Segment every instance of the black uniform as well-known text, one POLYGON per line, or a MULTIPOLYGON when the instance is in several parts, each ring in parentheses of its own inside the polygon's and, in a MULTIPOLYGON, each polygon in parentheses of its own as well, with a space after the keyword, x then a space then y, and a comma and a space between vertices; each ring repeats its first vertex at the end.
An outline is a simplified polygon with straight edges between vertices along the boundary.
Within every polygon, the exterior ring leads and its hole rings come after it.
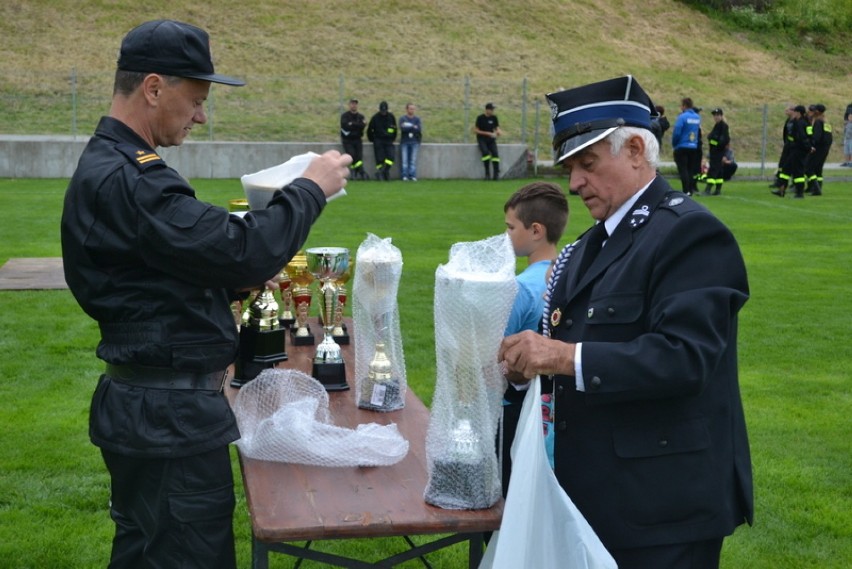
POLYGON ((809 128, 813 150, 807 157, 805 167, 805 172, 807 180, 808 192, 812 195, 822 195, 823 173, 823 168, 832 144, 833 140, 831 125, 818 117, 809 128))
POLYGON ((362 139, 364 130, 366 127, 366 120, 364 115, 358 112, 346 111, 341 115, 340 122, 340 128, 341 140, 344 152, 352 157, 353 160, 349 167, 351 172, 350 179, 366 179, 367 176, 363 168, 363 144, 362 139))
POLYGON ((804 192, 806 179, 805 174, 805 161, 812 147, 810 139, 807 133, 807 120, 801 117, 788 120, 785 136, 785 147, 783 152, 787 157, 781 168, 781 176, 782 185, 778 192, 773 192, 782 197, 791 182, 795 189, 796 197, 804 197, 804 192))
MULTIPOLYGON (((489 179, 489 167, 493 165, 493 179, 498 180, 500 171, 500 159, 498 151, 496 138, 491 136, 485 136, 477 134, 477 144, 480 151, 485 172, 485 179, 489 179)), ((499 121, 497 116, 493 114, 490 116, 484 113, 477 117, 475 125, 478 130, 493 133, 499 126, 499 121)))
POLYGON ((725 180, 723 172, 723 158, 725 154, 725 150, 730 142, 729 126, 725 120, 717 121, 708 136, 709 156, 709 166, 707 176, 705 194, 719 195, 725 180))
POLYGON ((390 178, 390 171, 393 166, 395 156, 394 143, 397 132, 397 125, 395 116, 386 110, 375 113, 369 123, 367 134, 368 138, 374 145, 376 168, 376 178, 388 181, 390 178))
POLYGON ((326 204, 322 190, 304 178, 275 193, 267 209, 249 213, 243 218, 229 214, 225 209, 196 200, 194 189, 131 129, 115 118, 103 117, 84 151, 66 193, 61 228, 65 280, 83 310, 97 321, 102 335, 96 355, 108 363, 94 393, 90 411, 90 438, 101 450, 112 477, 111 514, 116 524, 112 563, 116 566, 140 566, 143 560, 157 567, 230 567, 235 565, 232 525, 234 495, 228 444, 239 437, 235 419, 221 388, 226 367, 236 359, 238 335, 230 305, 236 290, 260 284, 275 275, 304 243, 311 225, 326 204))

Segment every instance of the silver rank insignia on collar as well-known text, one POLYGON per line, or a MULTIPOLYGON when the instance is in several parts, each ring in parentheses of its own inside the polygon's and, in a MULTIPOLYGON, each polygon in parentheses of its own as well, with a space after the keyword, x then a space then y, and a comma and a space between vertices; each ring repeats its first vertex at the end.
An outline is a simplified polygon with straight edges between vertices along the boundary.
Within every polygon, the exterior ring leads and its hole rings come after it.
POLYGON ((632 212, 629 224, 632 228, 636 228, 640 226, 646 222, 650 214, 649 206, 643 205, 642 207, 637 209, 632 212))
POLYGON ((684 198, 682 197, 674 197, 669 200, 667 205, 671 207, 679 205, 684 202, 684 198))

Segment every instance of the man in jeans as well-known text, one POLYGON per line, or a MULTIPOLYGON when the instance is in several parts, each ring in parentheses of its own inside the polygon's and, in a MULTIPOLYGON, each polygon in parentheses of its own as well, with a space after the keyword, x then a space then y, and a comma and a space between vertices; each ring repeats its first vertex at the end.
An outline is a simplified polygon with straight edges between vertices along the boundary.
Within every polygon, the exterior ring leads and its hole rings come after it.
POLYGON ((406 106, 406 114, 399 119, 400 141, 400 146, 402 162, 402 181, 417 181, 417 158, 422 136, 422 122, 420 118, 414 114, 416 110, 416 106, 409 102, 406 106))

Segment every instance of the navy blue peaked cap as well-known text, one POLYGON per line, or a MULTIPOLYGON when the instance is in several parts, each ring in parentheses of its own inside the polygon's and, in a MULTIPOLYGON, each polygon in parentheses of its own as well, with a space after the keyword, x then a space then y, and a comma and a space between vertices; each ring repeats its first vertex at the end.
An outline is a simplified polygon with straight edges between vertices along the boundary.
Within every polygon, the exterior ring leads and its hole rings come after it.
POLYGON ((630 126, 651 129, 651 118, 658 116, 655 106, 649 97, 634 78, 630 75, 552 93, 546 95, 550 107, 554 130, 553 144, 555 163, 557 164, 586 147, 604 138, 620 126, 630 126))

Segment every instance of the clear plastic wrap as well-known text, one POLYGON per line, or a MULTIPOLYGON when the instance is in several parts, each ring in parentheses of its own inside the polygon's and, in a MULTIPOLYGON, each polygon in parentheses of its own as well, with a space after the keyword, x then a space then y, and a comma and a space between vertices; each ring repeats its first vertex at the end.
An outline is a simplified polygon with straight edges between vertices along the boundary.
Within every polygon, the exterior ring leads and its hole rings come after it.
POLYGON ((407 387, 405 363, 401 336, 397 296, 403 265, 402 255, 398 248, 392 245, 390 238, 381 239, 373 234, 369 234, 359 247, 356 255, 353 297, 353 318, 355 326, 355 362, 356 400, 360 408, 385 412, 403 409, 407 387))
POLYGON ((314 378, 300 371, 276 368, 265 370, 241 389, 236 398, 234 409, 241 436, 236 443, 243 455, 254 459, 332 467, 367 466, 384 466, 394 464, 402 460, 408 452, 409 442, 403 438, 395 424, 381 425, 376 423, 362 424, 355 429, 334 426, 328 410, 328 394, 324 386, 314 378))
POLYGON ((427 462, 429 480, 423 497, 428 503, 448 509, 480 509, 492 506, 502 494, 495 444, 505 380, 497 360, 497 354, 517 289, 515 277, 515 257, 508 235, 502 234, 481 241, 455 244, 450 251, 449 262, 436 270, 434 313, 436 348, 436 381, 426 442, 427 462))

